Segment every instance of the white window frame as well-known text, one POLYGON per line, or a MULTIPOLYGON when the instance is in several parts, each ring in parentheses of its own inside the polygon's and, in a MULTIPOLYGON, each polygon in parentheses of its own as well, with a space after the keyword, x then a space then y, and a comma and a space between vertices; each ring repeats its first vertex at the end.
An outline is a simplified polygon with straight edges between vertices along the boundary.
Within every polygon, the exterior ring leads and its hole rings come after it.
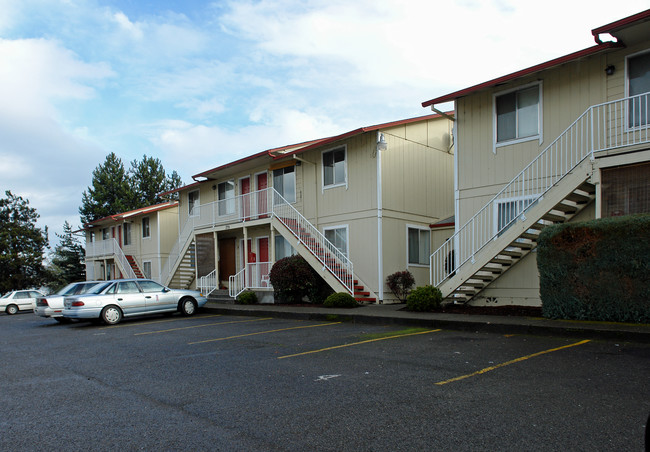
MULTIPOLYGON (((625 97, 628 98, 631 96, 630 91, 629 66, 629 60, 635 58, 639 57, 645 54, 650 56, 650 50, 645 50, 628 55, 625 58, 625 97)), ((646 123, 638 125, 630 125, 630 119, 629 110, 630 112, 629 101, 625 108, 625 120, 624 122, 626 130, 637 130, 646 128, 650 127, 650 118, 646 118, 646 123)))
MULTIPOLYGON (((350 240, 349 231, 349 227, 346 223, 345 225, 337 225, 333 226, 323 227, 323 234, 327 239, 326 232, 334 230, 344 229, 346 234, 345 252, 337 247, 338 250, 345 255, 345 257, 349 259, 349 244, 350 240)), ((336 247, 336 244, 333 245, 336 247)))
POLYGON ((492 103, 493 111, 493 152, 496 152, 497 148, 530 141, 537 140, 541 146, 543 139, 543 81, 537 81, 507 90, 496 92, 493 95, 492 103), (536 86, 538 87, 538 133, 530 136, 517 138, 500 142, 498 141, 497 134, 498 117, 497 114, 497 98, 511 93, 526 90, 536 86))
POLYGON ((514 224, 523 211, 533 204, 538 197, 538 195, 530 195, 526 196, 522 196, 500 199, 494 201, 493 216, 493 229, 496 233, 500 234, 509 228, 505 228, 501 231, 499 231, 499 207, 501 204, 512 203, 516 203, 517 211, 514 215, 512 224, 514 224), (526 201, 531 201, 527 203, 526 201))
POLYGON ((297 250, 293 247, 289 241, 281 235, 277 234, 274 238, 274 248, 273 250, 274 254, 272 257, 273 262, 277 262, 279 260, 283 258, 293 256, 298 254, 297 250), (288 246, 290 252, 282 257, 278 257, 278 241, 283 241, 283 251, 285 251, 285 247, 288 246))
MULTIPOLYGON (((284 187, 284 185, 282 189, 282 194, 275 186, 275 171, 280 171, 280 170, 284 171, 288 168, 293 168, 294 187, 293 200, 286 200, 291 204, 295 204, 297 201, 297 165, 291 165, 282 168, 278 168, 273 170, 272 175, 272 186, 282 197, 286 199, 284 187)), ((285 175, 283 172, 283 176, 285 175)), ((268 180, 267 183, 268 186, 268 180)))
POLYGON ((110 229, 108 227, 106 228, 102 228, 102 240, 109 240, 111 237, 110 233, 110 229))
POLYGON ((219 216, 229 216, 235 213, 235 196, 236 185, 234 179, 228 179, 230 180, 223 181, 217 184, 217 211, 219 216), (227 190, 223 193, 225 193, 226 197, 220 200, 220 187, 225 184, 230 184, 233 189, 229 191, 227 190), (228 193, 232 193, 232 197, 227 197, 228 193))
POLYGON ((129 222, 125 222, 123 225, 122 230, 123 235, 122 239, 124 247, 125 246, 129 246, 133 245, 132 228, 133 224, 129 222))
POLYGON ((151 220, 149 216, 146 216, 141 218, 142 238, 145 239, 151 239, 151 220), (145 220, 147 220, 147 225, 146 227, 147 235, 145 235, 145 220))
POLYGON ((348 164, 347 149, 347 145, 342 145, 344 146, 339 146, 328 149, 321 152, 321 171, 322 187, 322 191, 329 189, 344 186, 347 190, 348 186, 348 164), (333 153, 342 150, 344 154, 343 167, 344 165, 344 181, 340 182, 335 181, 331 184, 326 185, 325 180, 325 165, 324 160, 325 154, 333 153))
POLYGON ((150 260, 145 260, 147 261, 143 261, 142 271, 145 278, 147 279, 151 279, 152 277, 152 261, 150 260), (149 273, 147 276, 147 270, 146 272, 147 263, 149 266, 149 273))
MULTIPOLYGON (((420 225, 406 224, 406 263, 407 267, 418 267, 427 268, 430 266, 431 246, 431 229, 420 225), (409 234, 409 230, 413 229, 422 232, 426 232, 428 238, 429 244, 427 253, 425 254, 426 258, 426 264, 418 263, 412 263, 410 257, 409 234)), ((420 234, 418 234, 418 242, 420 239, 420 234)), ((419 241, 418 243, 418 249, 419 247, 419 241)))
POLYGON ((187 193, 188 205, 188 217, 195 217, 200 215, 200 190, 196 189, 198 190, 193 190, 187 193), (190 201, 190 195, 197 194, 195 202, 190 201))

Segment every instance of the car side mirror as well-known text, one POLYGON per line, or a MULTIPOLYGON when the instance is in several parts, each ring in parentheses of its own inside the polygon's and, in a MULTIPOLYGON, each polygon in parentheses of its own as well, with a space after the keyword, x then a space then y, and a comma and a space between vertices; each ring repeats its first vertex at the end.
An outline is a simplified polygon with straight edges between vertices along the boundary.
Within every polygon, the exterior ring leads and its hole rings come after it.
POLYGON ((162 291, 164 293, 170 292, 170 289, 166 287, 164 287, 162 291))

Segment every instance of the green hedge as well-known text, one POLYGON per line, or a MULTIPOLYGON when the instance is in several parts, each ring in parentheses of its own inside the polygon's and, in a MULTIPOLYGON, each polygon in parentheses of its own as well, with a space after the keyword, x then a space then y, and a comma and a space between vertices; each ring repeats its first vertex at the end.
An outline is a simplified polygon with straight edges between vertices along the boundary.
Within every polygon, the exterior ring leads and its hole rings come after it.
POLYGON ((548 226, 539 236, 537 260, 540 277, 540 292, 543 316, 553 318, 641 323, 650 323, 650 215, 644 214, 594 220, 586 222, 548 226))

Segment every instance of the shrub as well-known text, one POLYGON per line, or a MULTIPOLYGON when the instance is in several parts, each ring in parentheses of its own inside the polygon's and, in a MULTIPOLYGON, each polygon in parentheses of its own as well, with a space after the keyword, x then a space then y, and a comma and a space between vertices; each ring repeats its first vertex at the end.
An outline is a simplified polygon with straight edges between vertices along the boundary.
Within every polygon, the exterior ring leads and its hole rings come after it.
POLYGON ((396 272, 388 276, 386 280, 386 283, 389 288, 401 302, 405 302, 409 292, 414 285, 415 281, 413 276, 408 270, 396 272))
POLYGON ((650 322, 650 222, 650 214, 606 218, 545 227, 540 235, 538 243, 537 263, 540 276, 540 295, 542 302, 542 312, 545 317, 554 318, 642 323, 650 322))
POLYGON ((235 302, 238 304, 254 304, 258 303, 258 299, 256 293, 251 291, 244 291, 237 296, 235 302))
POLYGON ((331 289, 323 279, 301 256, 295 255, 278 260, 271 269, 269 276, 270 282, 274 289, 274 295, 277 300, 283 303, 300 303, 306 296, 311 303, 321 303, 332 291, 331 289))
POLYGON ((330 308, 353 308, 358 306, 357 302, 352 295, 346 292, 341 292, 337 293, 333 293, 326 298, 324 302, 324 306, 330 308))
POLYGON ((442 295, 439 289, 430 285, 426 285, 417 288, 408 295, 406 302, 406 306, 409 311, 431 311, 441 306, 442 299, 442 295))

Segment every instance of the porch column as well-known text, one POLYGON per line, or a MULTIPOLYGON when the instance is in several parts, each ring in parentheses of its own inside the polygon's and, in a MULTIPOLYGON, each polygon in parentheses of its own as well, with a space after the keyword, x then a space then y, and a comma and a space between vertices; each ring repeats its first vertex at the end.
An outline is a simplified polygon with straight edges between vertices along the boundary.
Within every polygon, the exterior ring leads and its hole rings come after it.
POLYGON ((217 287, 217 291, 219 289, 220 285, 219 262, 219 253, 218 238, 218 234, 215 230, 213 233, 214 247, 215 269, 215 275, 217 287))
POLYGON ((248 264, 248 251, 249 253, 248 246, 248 240, 247 227, 245 226, 243 227, 244 241, 244 246, 243 244, 244 252, 244 269, 246 269, 248 264))
POLYGON ((275 263, 276 262, 275 251, 275 229, 271 225, 270 230, 270 234, 269 255, 269 259, 271 263, 275 263))

